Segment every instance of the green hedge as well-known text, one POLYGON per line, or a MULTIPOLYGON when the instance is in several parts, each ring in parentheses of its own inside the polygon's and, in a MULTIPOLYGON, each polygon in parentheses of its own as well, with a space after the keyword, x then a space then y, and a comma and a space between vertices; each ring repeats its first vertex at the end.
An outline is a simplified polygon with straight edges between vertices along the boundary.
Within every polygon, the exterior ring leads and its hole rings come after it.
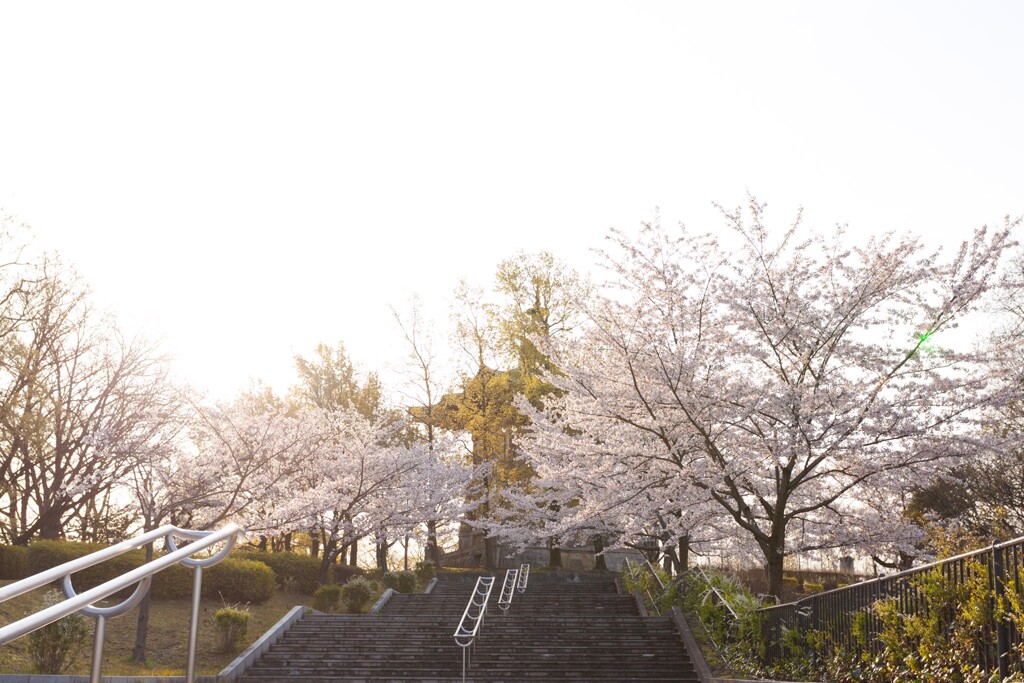
MULTIPOLYGON (((225 600, 241 602, 264 602, 273 594, 275 586, 274 572, 263 563, 229 558, 203 571, 202 597, 215 598, 222 595, 225 600)), ((27 575, 37 573, 107 547, 101 544, 60 541, 36 541, 28 547, 26 561, 27 575)), ((112 579, 142 565, 145 560, 145 550, 136 550, 73 574, 73 585, 79 593, 112 579)), ((158 572, 153 579, 152 596, 157 599, 174 599, 190 597, 192 592, 193 569, 178 564, 158 572)))
POLYGON ((275 574, 267 565, 251 560, 229 558, 203 571, 202 593, 204 597, 219 597, 228 602, 250 602, 261 603, 273 596, 276 588, 275 574))
POLYGON ((362 568, 345 565, 334 565, 332 571, 334 583, 341 584, 347 583, 351 579, 358 576, 364 576, 365 572, 362 568))
POLYGON ((398 571, 396 572, 387 572, 382 575, 381 580, 383 584, 386 588, 391 588, 401 593, 411 593, 416 592, 418 582, 416 574, 411 571, 398 571))
POLYGON ((269 552, 247 551, 237 557, 261 562, 273 570, 279 587, 308 595, 313 595, 317 589, 320 559, 305 555, 301 555, 289 552, 269 552))
POLYGON ((16 580, 24 578, 29 575, 28 572, 27 562, 28 548, 25 546, 0 546, 0 580, 16 580))

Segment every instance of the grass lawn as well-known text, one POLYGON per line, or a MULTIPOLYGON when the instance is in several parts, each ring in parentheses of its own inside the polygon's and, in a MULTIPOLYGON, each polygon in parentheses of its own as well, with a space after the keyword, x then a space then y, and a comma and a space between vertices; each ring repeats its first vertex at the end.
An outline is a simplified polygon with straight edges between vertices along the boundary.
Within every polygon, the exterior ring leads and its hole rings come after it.
MULTIPOLYGON (((151 603, 146 665, 137 665, 131 662, 137 622, 138 608, 107 622, 104 654, 103 675, 183 675, 186 663, 191 599, 173 600, 155 600, 151 603)), ((213 614, 224 605, 220 600, 203 600, 201 604, 200 625, 197 648, 197 674, 216 674, 239 654, 216 652, 216 639, 213 628, 213 614)), ((240 651, 245 649, 290 610, 295 605, 312 603, 312 597, 278 590, 266 603, 249 605, 247 609, 252 613, 246 637, 240 651)), ((0 673, 32 673, 32 664, 27 655, 28 635, 0 648, 0 673)), ((8 624, 38 609, 46 589, 41 589, 0 604, 0 623, 8 624)), ((94 619, 87 618, 89 635, 83 645, 75 664, 68 673, 88 674, 91 660, 94 619)), ((7 585, 10 581, 0 581, 0 585, 7 585)))

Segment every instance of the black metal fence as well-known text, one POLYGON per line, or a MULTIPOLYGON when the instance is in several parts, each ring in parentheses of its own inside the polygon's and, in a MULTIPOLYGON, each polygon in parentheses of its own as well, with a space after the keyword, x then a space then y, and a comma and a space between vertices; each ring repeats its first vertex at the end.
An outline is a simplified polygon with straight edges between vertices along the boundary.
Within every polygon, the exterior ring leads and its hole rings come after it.
POLYGON ((799 646, 810 650, 809 655, 827 656, 841 650, 852 653, 880 653, 884 646, 879 639, 882 628, 881 618, 874 606, 882 600, 892 600, 895 611, 909 615, 924 615, 940 609, 936 615, 940 622, 951 623, 955 615, 942 613, 948 606, 930 605, 924 585, 929 572, 940 571, 942 581, 952 588, 984 582, 988 604, 985 623, 979 625, 975 639, 977 662, 985 672, 999 671, 1001 678, 1013 671, 1024 670, 1021 660, 1021 634, 1005 613, 1006 599, 1012 591, 1017 596, 1024 596, 1024 582, 1021 575, 1024 563, 1024 536, 931 564, 810 596, 799 601, 758 610, 763 617, 768 662, 777 661, 786 656, 794 641, 786 638, 786 630, 797 629, 799 633, 817 633, 811 646, 805 641, 799 646))

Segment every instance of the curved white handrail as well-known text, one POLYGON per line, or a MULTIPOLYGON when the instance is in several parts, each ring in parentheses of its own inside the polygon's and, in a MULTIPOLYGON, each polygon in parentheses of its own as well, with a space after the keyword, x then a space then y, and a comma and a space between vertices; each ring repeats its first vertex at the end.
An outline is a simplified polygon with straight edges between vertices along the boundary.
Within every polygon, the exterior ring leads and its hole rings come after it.
POLYGON ((99 682, 106 619, 122 614, 139 603, 146 594, 154 574, 179 562, 194 568, 193 613, 186 678, 189 683, 194 680, 195 648, 198 623, 198 611, 202 568, 219 562, 230 552, 236 538, 243 530, 237 524, 229 524, 220 530, 208 532, 181 529, 170 524, 8 585, 0 590, 0 603, 56 581, 60 582, 68 599, 0 628, 0 646, 79 611, 96 618, 95 640, 90 682, 99 682), (80 594, 76 593, 71 582, 72 574, 141 547, 163 537, 173 551, 80 594), (96 603, 134 584, 139 584, 131 596, 120 604, 112 607, 96 607, 96 603), (225 547, 209 558, 196 559, 189 556, 222 542, 225 547), (188 547, 177 549, 173 537, 185 538, 193 541, 188 547))
POLYGON ((518 593, 523 593, 527 590, 528 579, 530 571, 530 563, 523 563, 520 568, 517 587, 518 593))
POLYGON ((519 570, 515 569, 507 569, 498 604, 500 609, 504 612, 510 607, 515 593, 515 589, 518 581, 519 570))
POLYGON ((479 576, 458 626, 453 636, 458 646, 462 648, 463 656, 463 666, 462 673, 463 683, 465 682, 467 666, 471 664, 471 649, 474 644, 485 616, 488 603, 494 583, 494 576, 479 576))

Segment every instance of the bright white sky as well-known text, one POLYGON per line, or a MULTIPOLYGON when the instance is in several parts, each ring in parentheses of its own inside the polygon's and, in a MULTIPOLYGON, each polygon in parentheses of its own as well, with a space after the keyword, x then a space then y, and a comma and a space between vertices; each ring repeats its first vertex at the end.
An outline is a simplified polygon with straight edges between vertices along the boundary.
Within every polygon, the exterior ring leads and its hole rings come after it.
POLYGON ((842 221, 855 233, 899 228, 939 242, 959 242, 975 226, 1024 212, 1024 3, 588 2, 160 3, 0 3, 0 208, 33 226, 38 245, 59 250, 93 288, 97 304, 115 311, 124 330, 155 336, 176 359, 179 377, 225 399, 258 378, 282 389, 293 379, 292 356, 342 339, 362 369, 389 373, 404 351, 388 309, 416 291, 443 324, 451 292, 460 276, 489 287, 496 263, 518 251, 548 250, 584 269, 610 226, 631 230, 661 206, 662 221, 712 229, 721 224, 710 202, 736 205, 748 190, 769 203, 769 218, 785 226, 801 204, 808 224, 825 230, 842 221))

